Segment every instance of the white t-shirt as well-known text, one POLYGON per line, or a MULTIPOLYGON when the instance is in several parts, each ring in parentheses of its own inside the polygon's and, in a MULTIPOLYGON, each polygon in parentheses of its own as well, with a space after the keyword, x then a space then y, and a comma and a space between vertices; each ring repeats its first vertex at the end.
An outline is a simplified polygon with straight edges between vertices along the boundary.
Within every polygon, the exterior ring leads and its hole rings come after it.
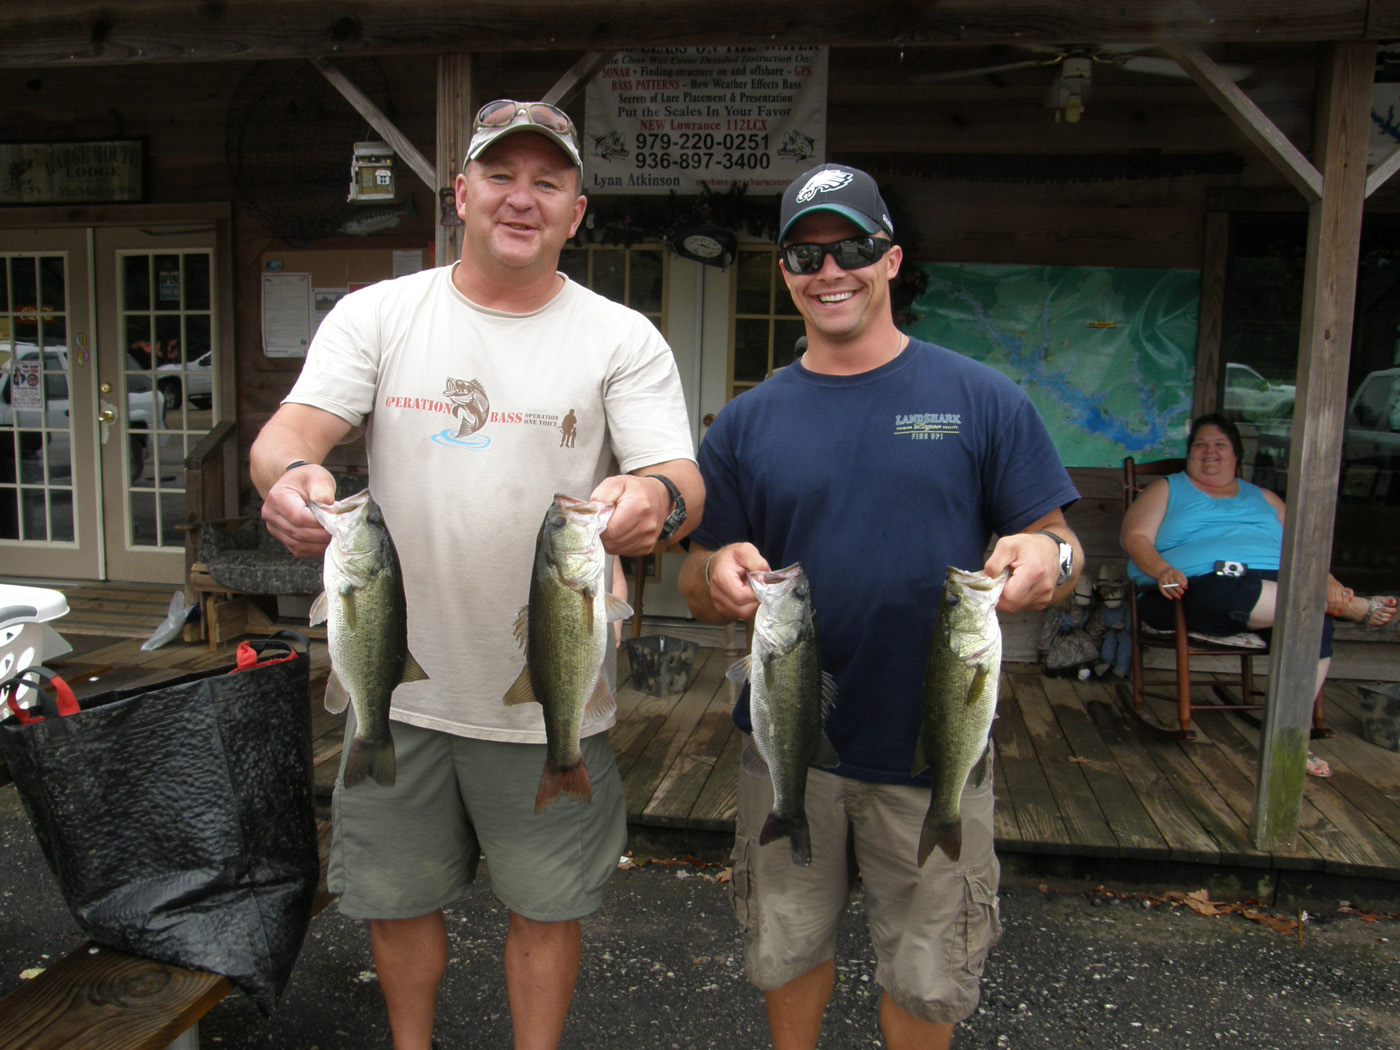
MULTIPOLYGON (((512 629, 526 601, 538 528, 556 492, 585 499, 604 477, 672 459, 695 458, 679 376, 668 345, 647 318, 569 281, 547 305, 529 314, 507 314, 478 306, 456 290, 448 266, 369 286, 342 299, 320 325, 288 402, 311 405, 366 428, 371 488, 395 543, 405 578, 410 651, 431 677, 396 689, 390 717, 410 724, 483 739, 544 743, 542 712, 536 704, 507 707, 502 698, 525 664, 512 629)), ((583 726, 583 736, 602 731, 614 723, 612 712, 583 726)))

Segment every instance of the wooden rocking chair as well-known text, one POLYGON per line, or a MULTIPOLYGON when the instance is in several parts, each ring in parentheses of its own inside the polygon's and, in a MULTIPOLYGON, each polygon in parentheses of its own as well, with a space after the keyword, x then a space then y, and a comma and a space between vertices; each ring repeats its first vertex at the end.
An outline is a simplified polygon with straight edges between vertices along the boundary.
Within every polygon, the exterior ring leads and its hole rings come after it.
MULTIPOLYGON (((1258 725, 1257 712, 1263 710, 1263 691, 1255 687, 1253 658, 1270 654, 1264 638, 1250 632, 1222 639, 1187 631, 1183 601, 1172 602, 1176 622, 1172 632, 1156 632, 1142 624, 1137 607, 1138 587, 1129 587, 1130 630, 1132 642, 1131 667, 1130 714, 1160 740, 1195 740, 1191 722, 1193 711, 1236 711, 1258 725), (1193 702, 1190 662, 1192 656, 1238 656, 1239 673, 1226 679, 1212 678, 1207 683, 1215 701, 1193 702), (1143 665, 1143 648, 1172 650, 1175 654, 1175 678, 1147 680, 1143 665), (1149 713, 1144 700, 1149 697, 1176 703, 1178 727, 1164 726, 1149 713)), ((1186 460, 1175 458, 1137 463, 1129 456, 1123 462, 1124 508, 1129 507, 1141 490, 1138 479, 1143 476, 1154 479, 1183 471, 1186 460)), ((1333 735, 1324 725, 1322 690, 1318 691, 1314 704, 1312 734, 1314 738, 1333 735)))

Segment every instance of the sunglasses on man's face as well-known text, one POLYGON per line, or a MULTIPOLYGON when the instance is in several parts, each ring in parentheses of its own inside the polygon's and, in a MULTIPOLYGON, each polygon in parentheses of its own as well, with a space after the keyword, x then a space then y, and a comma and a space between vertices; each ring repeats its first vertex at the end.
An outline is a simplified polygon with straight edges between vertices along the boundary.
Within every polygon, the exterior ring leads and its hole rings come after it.
POLYGON ((881 259, 892 246, 892 242, 886 239, 868 236, 843 239, 833 243, 803 243, 784 246, 782 250, 782 258, 789 273, 803 275, 816 274, 822 269, 826 255, 830 255, 842 270, 854 270, 869 266, 881 259))

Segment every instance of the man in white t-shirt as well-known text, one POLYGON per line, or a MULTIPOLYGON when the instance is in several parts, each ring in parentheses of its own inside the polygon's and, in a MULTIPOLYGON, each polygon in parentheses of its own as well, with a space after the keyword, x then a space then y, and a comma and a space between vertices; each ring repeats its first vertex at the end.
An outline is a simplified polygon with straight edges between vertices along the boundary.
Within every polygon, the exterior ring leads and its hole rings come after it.
POLYGON ((316 555, 329 541, 305 502, 333 500, 334 479, 319 463, 357 426, 365 427, 372 489, 399 552, 408 606, 409 649, 429 678, 401 685, 392 697, 397 783, 336 786, 330 884, 344 914, 371 919, 371 943, 397 1050, 427 1050, 448 947, 441 909, 462 894, 484 851, 492 888, 510 910, 504 970, 517 1050, 558 1045, 582 956, 578 918, 595 910, 626 841, 625 801, 607 737, 613 714, 583 725, 581 744, 592 784, 592 802, 563 798, 536 815, 533 809, 546 738, 539 707, 502 703, 524 660, 511 628, 526 599, 539 523, 556 492, 617 504, 602 539, 609 554, 642 554, 693 529, 704 500, 677 370, 668 346, 649 320, 568 280, 557 268, 560 250, 581 222, 586 207, 576 129, 553 105, 503 100, 482 107, 455 191, 464 244, 457 264, 374 285, 344 298, 319 328, 296 386, 253 444, 250 462, 269 530, 296 555, 316 555))

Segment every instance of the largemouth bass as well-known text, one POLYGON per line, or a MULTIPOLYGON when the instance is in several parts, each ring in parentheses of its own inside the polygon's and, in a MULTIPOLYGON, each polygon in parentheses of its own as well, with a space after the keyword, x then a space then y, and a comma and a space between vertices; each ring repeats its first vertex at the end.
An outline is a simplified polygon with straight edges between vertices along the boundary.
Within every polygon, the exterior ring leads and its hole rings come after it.
POLYGON ((601 668, 607 648, 614 640, 608 623, 632 616, 631 606, 608 592, 605 552, 600 538, 615 506, 556 495, 542 522, 537 541, 527 605, 521 609, 514 631, 526 654, 526 666, 503 698, 506 705, 539 702, 543 708, 548 752, 535 803, 537 813, 565 794, 591 802, 591 786, 579 745, 579 730, 585 718, 604 715, 615 701, 601 668))
POLYGON ((324 557, 323 590, 311 607, 310 623, 326 622, 331 669, 325 691, 325 708, 337 714, 353 703, 357 727, 345 762, 344 785, 349 788, 370 777, 383 786, 393 786, 397 775, 389 715, 392 692, 400 683, 427 679, 427 675, 408 651, 406 607, 399 561, 379 507, 365 490, 331 504, 308 502, 311 512, 332 537, 324 557))
POLYGON ((982 783, 991 727, 995 715, 1002 644, 1000 627, 995 609, 1010 572, 994 578, 948 566, 941 607, 932 632, 923 685, 923 715, 912 767, 914 776, 932 766, 931 802, 923 822, 918 849, 918 862, 921 866, 936 845, 953 861, 959 860, 962 842, 960 804, 964 786, 975 767, 981 771, 975 783, 982 783))
POLYGON ((811 863, 809 824, 804 811, 808 765, 835 767, 840 760, 824 732, 824 719, 835 700, 836 686, 830 675, 822 671, 809 584, 799 562, 778 571, 748 573, 748 582, 760 604, 755 616, 751 653, 730 667, 726 677, 738 682, 750 681, 750 711, 754 743, 773 784, 774 804, 760 832, 760 845, 788 836, 793 864, 806 867, 811 863))

